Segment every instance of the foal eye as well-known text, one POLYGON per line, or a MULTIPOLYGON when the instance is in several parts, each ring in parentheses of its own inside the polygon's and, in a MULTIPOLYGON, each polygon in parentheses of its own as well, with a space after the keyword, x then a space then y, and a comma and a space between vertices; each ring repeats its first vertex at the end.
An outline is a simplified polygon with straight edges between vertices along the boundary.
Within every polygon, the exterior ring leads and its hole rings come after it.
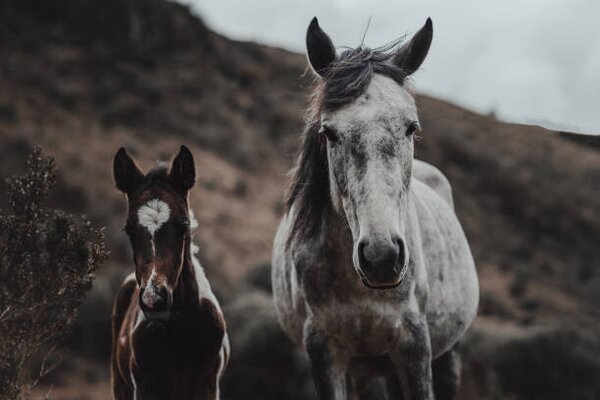
POLYGON ((329 141, 333 143, 337 142, 340 139, 334 129, 331 128, 326 126, 321 126, 320 130, 319 131, 320 134, 324 134, 329 141))
POLYGON ((185 233, 189 228, 189 220, 185 219, 180 219, 176 224, 176 226, 181 233, 185 233))
POLYGON ((406 136, 412 136, 415 132, 420 130, 419 124, 416 122, 412 122, 408 127, 406 131, 406 136))

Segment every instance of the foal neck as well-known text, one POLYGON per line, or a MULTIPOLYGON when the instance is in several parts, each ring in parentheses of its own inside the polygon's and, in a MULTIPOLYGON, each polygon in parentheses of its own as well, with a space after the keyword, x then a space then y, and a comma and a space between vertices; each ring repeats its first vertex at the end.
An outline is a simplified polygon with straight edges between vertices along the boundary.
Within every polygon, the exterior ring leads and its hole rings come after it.
POLYGON ((185 247, 182 267, 178 283, 174 293, 174 308, 176 313, 181 313, 198 304, 198 290, 196 276, 192 260, 190 245, 189 244, 185 247))

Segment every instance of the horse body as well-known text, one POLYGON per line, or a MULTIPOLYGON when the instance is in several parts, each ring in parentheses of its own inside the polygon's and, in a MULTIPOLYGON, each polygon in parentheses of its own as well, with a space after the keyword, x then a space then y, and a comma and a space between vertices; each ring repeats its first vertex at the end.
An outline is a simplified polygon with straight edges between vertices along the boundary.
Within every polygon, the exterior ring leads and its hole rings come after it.
MULTIPOLYGON (((170 181, 174 179, 166 170, 152 172, 145 177, 138 175, 136 189, 128 188, 123 174, 137 174, 135 170, 124 173, 116 168, 115 175, 118 187, 127 193, 130 211, 127 230, 133 245, 136 272, 126 278, 116 298, 113 310, 113 345, 111 368, 114 399, 196 399, 217 400, 219 396, 219 381, 229 356, 229 345, 222 311, 203 270, 195 255, 197 248, 191 240, 190 229, 197 225, 192 212, 187 210, 187 190, 170 190, 178 186, 170 181), (156 207, 156 214, 143 208, 149 205, 156 207), (142 224, 147 230, 138 229, 142 224), (148 242, 148 230, 152 237, 148 242)), ((193 169, 193 165, 174 165, 173 170, 193 169)), ((120 161, 130 169, 135 165, 125 159, 120 161)), ((116 159, 125 158, 127 153, 121 153, 116 159)), ((191 161, 192 154, 182 148, 191 161)))
POLYGON ((410 315, 426 311, 432 347, 432 357, 436 358, 450 349, 464 333, 476 315, 478 299, 478 288, 473 260, 464 234, 449 204, 434 190, 417 179, 412 179, 411 190, 408 247, 412 255, 407 274, 402 284, 393 290, 377 291, 366 287, 357 279, 352 266, 352 240, 348 227, 332 212, 323 224, 322 231, 310 241, 286 248, 285 244, 290 235, 292 215, 286 216, 280 225, 274 242, 273 275, 275 303, 285 330, 298 344, 302 344, 304 326, 311 317, 319 327, 347 346, 349 352, 357 357, 386 354, 403 337, 404 324, 410 315))
POLYGON ((475 266, 466 238, 453 208, 452 192, 447 179, 433 166, 413 158, 413 134, 419 126, 414 100, 404 86, 404 79, 419 67, 428 50, 432 35, 431 20, 395 54, 361 48, 348 50, 337 58, 331 41, 314 19, 309 27, 307 38, 309 60, 319 79, 303 144, 287 202, 287 209, 274 240, 272 263, 273 292, 278 317, 286 333, 307 351, 312 367, 317 394, 321 400, 344 400, 355 396, 373 376, 386 375, 390 398, 433 399, 451 399, 456 395, 460 370, 457 344, 476 316, 479 292, 475 266))
MULTIPOLYGON (((116 399, 133 399, 135 390, 143 381, 156 380, 149 387, 150 394, 143 398, 140 392, 139 398, 190 399, 219 399, 218 380, 221 376, 228 360, 229 350, 229 343, 220 306, 211 290, 202 268, 198 261, 192 261, 193 275, 188 275, 187 279, 193 279, 197 281, 196 287, 206 289, 191 295, 197 298, 180 310, 175 310, 176 316, 165 326, 152 326, 152 322, 146 318, 138 305, 139 291, 134 274, 130 274, 124 281, 113 310, 113 355, 112 368, 116 399)), ((189 290, 194 293, 195 287, 189 290)))

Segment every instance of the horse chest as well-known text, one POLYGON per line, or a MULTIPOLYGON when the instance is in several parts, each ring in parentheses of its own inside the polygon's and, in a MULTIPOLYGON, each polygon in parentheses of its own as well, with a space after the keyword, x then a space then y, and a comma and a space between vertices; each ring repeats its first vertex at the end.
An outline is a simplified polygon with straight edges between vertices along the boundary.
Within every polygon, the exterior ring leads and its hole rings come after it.
POLYGON ((376 355, 383 354, 407 337, 404 333, 404 316, 412 311, 416 310, 416 305, 409 286, 399 287, 393 291, 378 291, 364 287, 354 272, 352 265, 339 263, 335 264, 331 263, 328 267, 316 264, 305 269, 302 274, 302 291, 315 323, 323 330, 343 343, 356 355, 376 355))
POLYGON ((342 303, 335 301, 323 305, 319 308, 313 310, 315 320, 322 328, 326 332, 348 347, 352 354, 358 356, 362 355, 369 356, 384 354, 408 336, 403 333, 404 329, 403 315, 394 305, 368 299, 358 299, 353 301, 342 303))

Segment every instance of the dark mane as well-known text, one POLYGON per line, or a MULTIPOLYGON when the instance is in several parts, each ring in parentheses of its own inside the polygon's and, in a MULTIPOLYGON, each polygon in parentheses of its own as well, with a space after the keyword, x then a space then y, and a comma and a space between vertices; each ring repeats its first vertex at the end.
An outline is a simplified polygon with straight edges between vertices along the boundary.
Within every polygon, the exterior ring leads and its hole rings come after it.
POLYGON ((295 205, 295 213, 288 244, 297 236, 307 236, 314 233, 322 220, 323 213, 331 204, 329 181, 329 173, 326 149, 326 138, 319 134, 320 126, 320 116, 323 109, 333 109, 353 101, 365 92, 374 74, 377 73, 391 78, 402 86, 407 76, 402 70, 389 62, 393 56, 400 41, 395 42, 377 49, 360 47, 343 51, 329 67, 322 78, 317 78, 309 110, 308 121, 302 137, 302 142, 292 180, 286 195, 285 204, 286 213, 295 205))
POLYGON ((169 180, 169 168, 167 164, 161 162, 157 162, 144 176, 142 181, 137 191, 143 191, 150 187, 159 186, 164 187, 169 180))
POLYGON ((404 82, 407 76, 402 70, 389 62, 395 53, 399 40, 377 49, 371 49, 363 47, 345 50, 328 69, 323 78, 323 107, 333 108, 350 102, 363 94, 369 84, 373 74, 377 73, 392 78, 401 86, 404 82))
POLYGON ((154 182, 168 179, 169 168, 168 164, 161 162, 157 162, 156 165, 151 168, 146 175, 146 177, 150 182, 154 182))

